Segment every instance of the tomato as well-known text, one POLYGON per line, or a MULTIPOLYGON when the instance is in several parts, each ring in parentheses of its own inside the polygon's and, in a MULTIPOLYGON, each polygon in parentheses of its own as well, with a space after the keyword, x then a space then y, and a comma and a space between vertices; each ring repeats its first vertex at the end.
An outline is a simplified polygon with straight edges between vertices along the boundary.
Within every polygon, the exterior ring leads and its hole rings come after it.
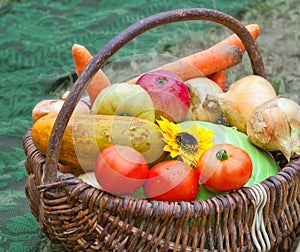
POLYGON ((143 187, 146 198, 152 200, 167 201, 171 202, 176 201, 190 201, 194 200, 197 196, 199 183, 196 173, 193 169, 184 163, 180 161, 174 160, 168 160, 157 164, 150 169, 148 177, 143 187))
POLYGON ((141 153, 128 146, 114 145, 104 149, 98 156, 96 161, 95 170, 95 175, 98 182, 103 189, 113 194, 120 195, 125 195, 131 193, 137 189, 142 186, 148 176, 149 171, 147 162, 141 153))
POLYGON ((246 151, 236 146, 229 144, 217 144, 204 152, 198 161, 196 170, 199 177, 199 182, 208 189, 214 192, 226 192, 234 190, 239 188, 245 185, 252 176, 252 161, 250 157, 246 151))

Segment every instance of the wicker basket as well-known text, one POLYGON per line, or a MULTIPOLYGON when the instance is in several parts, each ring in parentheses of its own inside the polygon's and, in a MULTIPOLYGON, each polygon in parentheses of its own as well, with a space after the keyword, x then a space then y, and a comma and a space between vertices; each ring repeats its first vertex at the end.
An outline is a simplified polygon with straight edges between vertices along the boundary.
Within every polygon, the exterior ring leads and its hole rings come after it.
POLYGON ((128 197, 117 197, 87 184, 71 174, 59 174, 58 169, 59 164, 58 159, 62 136, 72 113, 90 79, 105 63, 113 54, 128 42, 140 34, 159 25, 188 20, 206 20, 226 26, 240 37, 244 44, 249 56, 254 74, 264 76, 264 68, 260 54, 253 39, 245 27, 232 17, 226 14, 212 10, 195 8, 170 11, 151 16, 129 27, 113 39, 95 55, 89 65, 75 83, 56 121, 51 137, 46 157, 36 149, 31 138, 31 128, 27 131, 24 137, 24 148, 27 156, 26 167, 29 176, 26 185, 26 194, 30 201, 31 211, 38 221, 43 232, 61 249, 67 251, 203 251, 288 251, 297 237, 300 233, 300 158, 296 158, 289 163, 283 165, 281 170, 276 176, 270 177, 261 183, 247 188, 242 188, 226 195, 204 200, 189 202, 162 202, 150 201, 128 197))

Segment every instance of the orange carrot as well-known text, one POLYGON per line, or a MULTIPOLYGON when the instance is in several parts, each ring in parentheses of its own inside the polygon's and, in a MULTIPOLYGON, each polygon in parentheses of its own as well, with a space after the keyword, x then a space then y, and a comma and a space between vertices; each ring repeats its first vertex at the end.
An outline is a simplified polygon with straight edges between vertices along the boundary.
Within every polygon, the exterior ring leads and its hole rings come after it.
MULTIPOLYGON (((236 34, 232 34, 232 35, 226 38, 222 41, 214 45, 215 46, 233 45, 235 45, 239 47, 244 53, 245 49, 245 48, 242 42, 236 34)), ((251 34, 254 39, 256 40, 258 37, 260 33, 260 28, 258 24, 250 24, 246 26, 246 27, 251 34)))
MULTIPOLYGON (((206 50, 187 56, 178 60, 174 62, 163 65, 156 69, 165 70, 171 71, 177 75, 184 81, 201 76, 207 76, 220 71, 224 70, 241 62, 243 54, 242 50, 237 46, 217 46, 219 47, 210 48, 206 50)), ((130 81, 132 83, 136 83, 138 77, 130 81)))
POLYGON ((220 71, 209 76, 207 77, 217 83, 222 89, 224 91, 226 87, 226 70, 221 70, 223 71, 220 71))
MULTIPOLYGON (((221 41, 206 50, 190 55, 176 61, 159 67, 155 70, 159 69, 163 69, 168 70, 178 75, 185 81, 189 79, 201 76, 207 76, 221 71, 233 66, 241 61, 243 52, 245 51, 245 47, 237 35, 233 34, 221 41)), ((250 24, 246 26, 246 27, 251 34, 254 39, 256 40, 260 32, 260 27, 256 24, 250 24)), ((137 77, 129 81, 131 83, 135 83, 139 77, 137 77)))
MULTIPOLYGON (((99 70, 94 76, 87 88, 87 92, 90 98, 91 105, 93 103, 100 92, 106 87, 110 85, 110 82, 108 78, 102 70, 99 70)), ((78 44, 74 44, 72 48, 72 54, 74 62, 75 63, 77 76, 79 76, 83 71, 92 58, 92 56, 88 50, 83 46, 78 44)))

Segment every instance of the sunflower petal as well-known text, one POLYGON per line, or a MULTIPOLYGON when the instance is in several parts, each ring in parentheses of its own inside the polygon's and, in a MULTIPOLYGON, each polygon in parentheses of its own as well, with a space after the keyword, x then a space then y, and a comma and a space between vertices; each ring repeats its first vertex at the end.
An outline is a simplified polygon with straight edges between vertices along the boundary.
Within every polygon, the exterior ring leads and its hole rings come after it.
POLYGON ((163 140, 164 140, 166 144, 163 150, 169 152, 171 157, 174 158, 180 156, 183 161, 187 164, 191 166, 196 166, 197 163, 202 153, 213 145, 213 130, 207 130, 203 127, 198 127, 195 123, 186 130, 179 125, 169 121, 165 118, 161 116, 161 120, 157 120, 161 132, 163 136, 163 140), (179 142, 183 140, 181 137, 183 134, 191 137, 194 141, 191 146, 189 146, 190 142, 185 143, 179 142), (178 142, 178 135, 180 140, 178 142), (194 151, 196 147, 196 152, 194 151))

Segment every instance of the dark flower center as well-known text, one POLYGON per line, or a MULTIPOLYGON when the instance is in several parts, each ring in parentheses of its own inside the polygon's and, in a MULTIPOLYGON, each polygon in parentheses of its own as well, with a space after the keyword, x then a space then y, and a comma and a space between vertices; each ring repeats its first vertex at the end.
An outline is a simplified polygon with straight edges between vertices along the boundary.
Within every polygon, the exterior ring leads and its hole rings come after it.
POLYGON ((182 132, 177 135, 176 134, 175 140, 178 145, 181 146, 182 149, 190 154, 196 154, 198 151, 198 143, 194 136, 186 132, 182 132))

